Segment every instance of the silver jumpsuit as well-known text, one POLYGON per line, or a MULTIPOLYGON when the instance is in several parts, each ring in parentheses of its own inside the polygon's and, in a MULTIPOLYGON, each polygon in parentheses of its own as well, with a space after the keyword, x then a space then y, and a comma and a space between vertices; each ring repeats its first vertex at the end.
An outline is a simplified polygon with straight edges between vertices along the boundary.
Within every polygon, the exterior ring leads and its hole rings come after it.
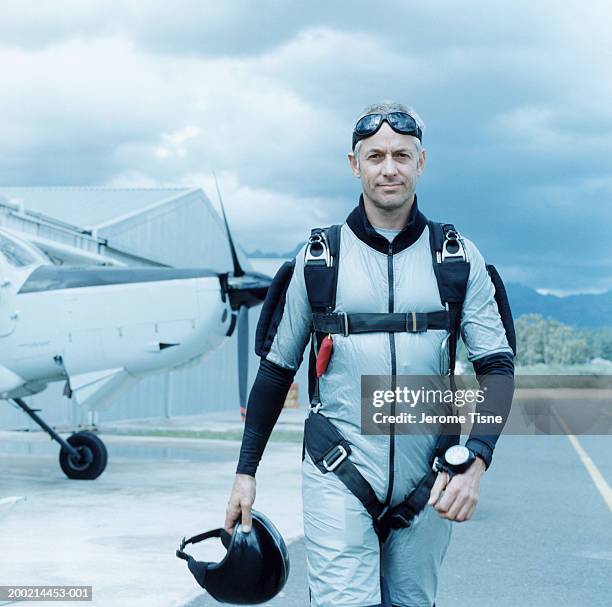
MULTIPOLYGON (((435 599, 438 575, 451 535, 451 524, 430 507, 421 512, 409 528, 394 530, 381 549, 369 515, 361 503, 333 473, 322 474, 306 455, 302 469, 304 526, 312 607, 363 607, 381 604, 380 575, 384 576, 392 604, 404 607, 431 607, 435 599)), ((435 445, 435 437, 419 435, 371 436, 361 434, 360 377, 365 374, 390 375, 395 367, 396 374, 421 375, 445 373, 449 357, 443 346, 448 333, 442 330, 431 330, 423 333, 367 333, 334 336, 334 350, 327 370, 320 380, 321 412, 331 420, 352 445, 351 458, 382 502, 390 494, 392 506, 400 503, 427 471, 435 445)), ((346 223, 342 225, 336 312, 431 312, 443 309, 433 268, 427 224, 410 245, 395 254, 375 249, 346 223)), ((494 290, 481 255, 472 242, 464 239, 470 263, 470 273, 462 315, 461 332, 471 361, 499 352, 511 352, 494 298, 494 290)), ((304 249, 297 257, 295 270, 288 288, 281 320, 266 359, 286 369, 297 369, 310 336, 311 314, 304 279, 304 254, 304 249)))

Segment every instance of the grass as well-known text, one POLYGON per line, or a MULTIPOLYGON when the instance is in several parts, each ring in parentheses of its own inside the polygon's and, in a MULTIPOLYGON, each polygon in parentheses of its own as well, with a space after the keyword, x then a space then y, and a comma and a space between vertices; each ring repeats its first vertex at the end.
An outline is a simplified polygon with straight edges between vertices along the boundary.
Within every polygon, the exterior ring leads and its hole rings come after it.
POLYGON ((612 372, 612 366, 610 363, 603 362, 596 363, 569 365, 540 364, 525 366, 517 366, 515 370, 516 375, 526 374, 541 375, 561 375, 565 374, 572 375, 610 375, 612 372))
MULTIPOLYGON (((242 441, 242 431, 234 430, 225 431, 191 430, 128 430, 115 433, 124 436, 153 437, 177 438, 212 439, 217 440, 242 441)), ((273 442, 301 443, 303 434, 297 431, 273 431, 269 441, 273 442)))

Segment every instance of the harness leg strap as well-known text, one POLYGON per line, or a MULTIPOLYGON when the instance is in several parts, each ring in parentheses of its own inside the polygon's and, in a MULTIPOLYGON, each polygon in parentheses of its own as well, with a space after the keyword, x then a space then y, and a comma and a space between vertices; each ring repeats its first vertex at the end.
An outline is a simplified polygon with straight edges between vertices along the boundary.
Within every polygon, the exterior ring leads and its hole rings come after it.
POLYGON ((360 500, 372 518, 374 528, 381 542, 386 541, 391 529, 409 527, 415 517, 426 505, 437 474, 432 470, 421 479, 415 488, 402 503, 390 509, 379 501, 369 482, 363 477, 355 465, 349 458, 351 451, 349 443, 328 419, 320 413, 311 411, 306 421, 304 437, 306 449, 311 459, 323 474, 333 472, 352 494, 360 500))

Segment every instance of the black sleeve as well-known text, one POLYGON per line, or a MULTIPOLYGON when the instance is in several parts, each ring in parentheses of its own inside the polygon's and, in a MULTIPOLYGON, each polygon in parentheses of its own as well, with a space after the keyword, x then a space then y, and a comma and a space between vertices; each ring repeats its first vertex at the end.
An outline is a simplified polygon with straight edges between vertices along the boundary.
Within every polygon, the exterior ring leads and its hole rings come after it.
POLYGON ((240 454, 236 472, 240 474, 246 474, 254 476, 271 433, 283 407, 288 392, 294 377, 295 371, 283 368, 262 358, 259 369, 248 399, 246 418, 240 454))
POLYGON ((494 427, 494 433, 486 433, 491 431, 491 425, 474 423, 471 433, 466 446, 483 459, 487 468, 490 466, 495 446, 507 419, 511 406, 514 389, 514 356, 510 353, 496 353, 474 361, 473 366, 479 381, 480 389, 485 391, 484 401, 476 406, 476 413, 484 415, 494 415, 502 417, 503 422, 494 427))

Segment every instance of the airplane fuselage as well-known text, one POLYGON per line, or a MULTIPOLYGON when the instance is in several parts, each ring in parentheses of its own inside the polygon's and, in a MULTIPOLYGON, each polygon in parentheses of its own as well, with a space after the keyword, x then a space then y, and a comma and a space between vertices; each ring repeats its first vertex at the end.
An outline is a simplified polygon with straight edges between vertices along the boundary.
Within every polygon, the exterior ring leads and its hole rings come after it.
POLYGON ((231 313, 228 302, 223 303, 218 277, 210 277, 71 288, 16 294, 15 306, 18 316, 14 331, 2 339, 3 350, 9 357, 2 356, 4 364, 26 379, 63 377, 59 356, 71 375, 120 366, 135 375, 178 364, 220 345, 228 329, 231 313))

